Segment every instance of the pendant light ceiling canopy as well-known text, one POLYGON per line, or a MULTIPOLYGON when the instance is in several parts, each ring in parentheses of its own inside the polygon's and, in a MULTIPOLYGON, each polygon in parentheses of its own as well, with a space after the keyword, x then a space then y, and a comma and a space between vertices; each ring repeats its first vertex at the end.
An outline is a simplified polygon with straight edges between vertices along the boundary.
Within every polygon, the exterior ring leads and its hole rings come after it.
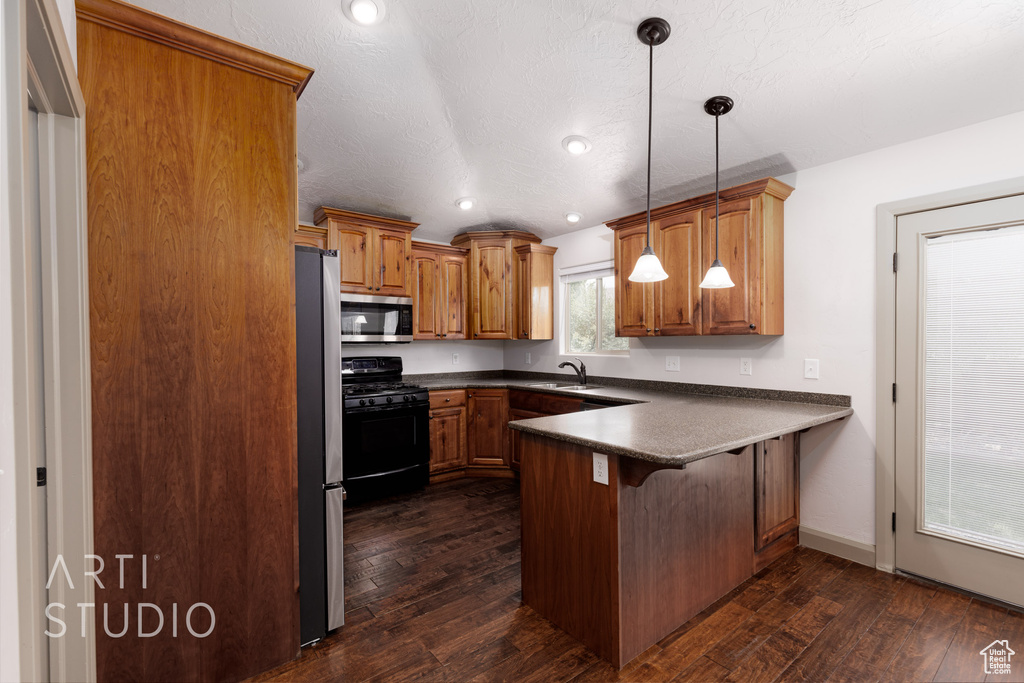
POLYGON ((726 96, 716 96, 707 100, 704 105, 705 112, 715 117, 716 188, 715 193, 715 258, 699 287, 706 289, 719 289, 730 288, 735 286, 726 269, 719 259, 718 251, 719 241, 719 128, 719 117, 730 112, 734 105, 733 100, 726 96))
POLYGON ((668 22, 661 18, 647 18, 638 26, 637 33, 639 40, 650 47, 648 127, 647 174, 647 230, 646 245, 628 279, 634 282, 655 282, 665 280, 668 276, 650 244, 650 189, 653 87, 653 47, 663 43, 668 39, 671 30, 668 22))

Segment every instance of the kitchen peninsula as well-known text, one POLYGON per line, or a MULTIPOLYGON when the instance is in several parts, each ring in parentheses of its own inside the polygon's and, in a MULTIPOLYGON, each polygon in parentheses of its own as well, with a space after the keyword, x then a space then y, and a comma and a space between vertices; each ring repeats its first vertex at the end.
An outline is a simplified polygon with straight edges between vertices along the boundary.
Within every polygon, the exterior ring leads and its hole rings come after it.
POLYGON ((799 432, 853 414, 848 401, 808 403, 717 395, 651 392, 644 403, 512 422, 521 474, 522 522, 522 601, 620 668, 674 629, 797 544, 799 520, 799 432))

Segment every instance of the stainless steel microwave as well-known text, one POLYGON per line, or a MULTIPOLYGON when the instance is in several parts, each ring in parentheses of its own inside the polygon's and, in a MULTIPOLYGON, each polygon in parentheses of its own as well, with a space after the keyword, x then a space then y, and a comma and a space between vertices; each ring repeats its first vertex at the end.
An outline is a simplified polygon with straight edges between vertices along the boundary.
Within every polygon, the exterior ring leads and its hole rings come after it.
POLYGON ((406 343, 413 341, 413 302, 411 298, 348 294, 342 293, 341 298, 341 343, 406 343))

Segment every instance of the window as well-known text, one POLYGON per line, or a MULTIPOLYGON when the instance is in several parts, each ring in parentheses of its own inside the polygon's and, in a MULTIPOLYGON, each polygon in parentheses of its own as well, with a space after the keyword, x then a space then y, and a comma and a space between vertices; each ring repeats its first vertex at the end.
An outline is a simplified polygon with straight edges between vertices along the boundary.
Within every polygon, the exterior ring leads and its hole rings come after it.
POLYGON ((629 347, 628 338, 615 337, 614 316, 614 300, 615 288, 614 271, 611 263, 603 263, 562 270, 561 279, 563 286, 563 306, 565 325, 563 349, 566 354, 627 354, 629 347))

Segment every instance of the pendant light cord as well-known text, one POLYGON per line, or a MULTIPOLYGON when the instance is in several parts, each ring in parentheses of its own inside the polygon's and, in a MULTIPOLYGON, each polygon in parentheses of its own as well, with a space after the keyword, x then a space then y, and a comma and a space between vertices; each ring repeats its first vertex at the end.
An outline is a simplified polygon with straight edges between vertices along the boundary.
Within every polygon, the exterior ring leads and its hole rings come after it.
POLYGON ((715 260, 719 260, 719 223, 720 219, 719 208, 719 118, 720 114, 716 113, 715 118, 715 140, 716 162, 716 243, 715 260))
POLYGON ((652 118, 653 94, 653 54, 654 40, 649 34, 648 39, 650 51, 649 68, 649 94, 648 121, 647 176, 647 227, 646 246, 650 247, 650 190, 651 182, 652 118))

